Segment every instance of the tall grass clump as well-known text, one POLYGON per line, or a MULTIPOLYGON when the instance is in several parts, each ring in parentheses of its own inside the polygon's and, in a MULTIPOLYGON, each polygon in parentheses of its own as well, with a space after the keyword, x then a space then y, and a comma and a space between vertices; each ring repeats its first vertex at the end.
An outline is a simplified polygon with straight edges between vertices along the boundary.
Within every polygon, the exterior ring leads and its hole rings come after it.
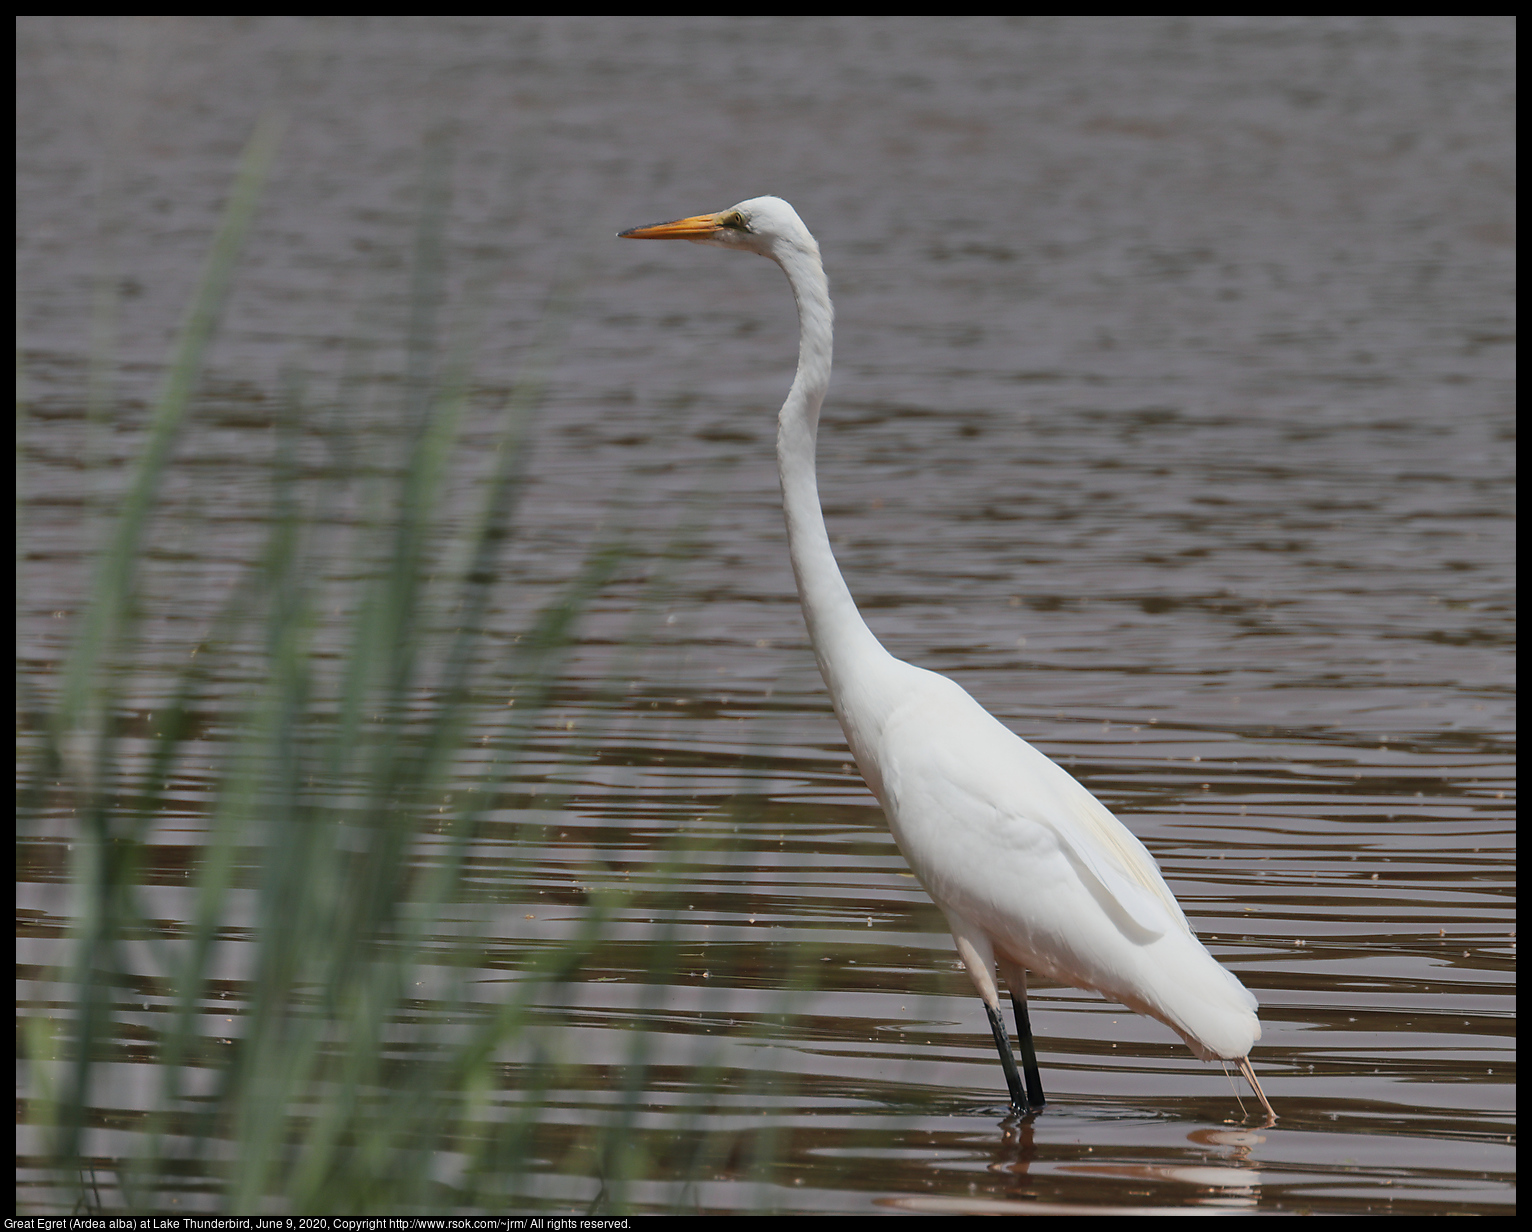
POLYGON ((51 998, 20 1016, 25 1155, 60 1207, 83 1211, 351 1214, 424 1212, 491 1207, 525 1166, 538 1092, 492 1107, 497 1053, 527 1044, 529 1009, 540 988, 577 970, 598 940, 607 911, 599 894, 568 938, 539 952, 496 1002, 475 996, 469 974, 485 964, 464 872, 476 832, 544 710, 578 619, 623 558, 618 547, 596 548, 568 588, 514 636, 487 633, 503 552, 513 533, 531 423, 557 336, 570 317, 573 281, 551 296, 519 382, 505 398, 501 433, 477 511, 454 521, 443 512, 469 392, 465 360, 438 361, 434 315, 442 289, 445 164, 440 154, 428 162, 399 409, 401 452, 362 495, 371 517, 332 517, 357 484, 341 465, 315 483, 300 464, 306 392, 295 379, 279 400, 265 540, 221 611, 182 651, 175 674, 140 662, 146 542, 179 438, 197 408, 199 382, 278 141, 277 124, 260 125, 246 152, 122 499, 110 521, 66 660, 47 684, 19 682, 24 754, 19 773, 19 842, 67 839, 68 925, 52 965, 30 972, 51 998), (155 830, 170 810, 202 822, 184 871, 187 908, 169 923, 146 889, 155 830), (369 562, 339 605, 332 590, 341 562, 369 562), (148 724, 127 714, 135 688, 158 698, 148 724), (190 780, 205 784, 188 806, 190 780))

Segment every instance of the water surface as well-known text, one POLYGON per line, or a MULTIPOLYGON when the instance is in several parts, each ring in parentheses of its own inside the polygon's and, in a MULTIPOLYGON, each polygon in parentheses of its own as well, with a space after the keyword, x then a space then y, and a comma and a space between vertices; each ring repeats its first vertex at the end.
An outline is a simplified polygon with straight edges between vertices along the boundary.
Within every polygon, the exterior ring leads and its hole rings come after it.
MULTIPOLYGON (((170 679, 267 535, 274 418, 286 388, 305 390, 305 482, 349 484, 329 515, 340 530, 366 515, 366 476, 388 469, 412 298, 407 267, 435 156, 449 169, 442 338, 465 349, 474 372, 460 498, 469 510, 510 388, 561 278, 578 288, 536 429, 533 471, 490 625, 507 639, 617 530, 629 560, 589 612, 544 724, 473 851, 485 1003, 506 996, 531 957, 575 931, 603 887, 627 894, 598 957, 536 1010, 561 1059, 544 1094, 536 1049, 505 1057, 495 1102, 543 1101, 539 1161, 514 1201, 543 1210, 588 1209, 604 1184, 587 1144, 628 1074, 642 1072, 640 1209, 952 1209, 961 1200, 1362 1212, 1503 1212, 1514 1202, 1512 26, 1499 18, 999 19, 118 19, 26 18, 19 28, 18 266, 23 400, 18 665, 25 686, 48 695, 238 155, 262 109, 281 107, 288 127, 203 389, 162 495, 146 570, 143 662, 125 719, 149 723, 170 679), (1036 981, 1032 1012, 1051 1103, 1034 1122, 1009 1126, 985 1020, 938 913, 910 876, 843 747, 798 616, 777 501, 772 418, 795 359, 791 298, 771 265, 692 246, 618 244, 612 232, 767 192, 789 197, 821 241, 837 305, 837 367, 820 437, 820 485, 842 570, 874 631, 897 656, 945 673, 1081 779, 1147 843, 1208 947, 1261 998, 1264 1035, 1254 1057, 1281 1123, 1243 1122, 1229 1083, 1154 1024, 1095 997, 1036 981), (710 1149, 769 1135, 771 1169, 710 1149)), ((21 1013, 58 1015, 71 819, 61 812, 22 835, 21 1013)), ((145 889, 159 919, 184 920, 211 787, 191 769, 157 832, 145 889)), ((111 1206, 110 1160, 129 1152, 141 1054, 125 1047, 90 1146, 111 1206)), ((237 1035, 241 972, 237 946, 207 1030, 237 1035)), ((53 1207, 25 1125, 18 1146, 22 1205, 53 1207)), ((153 1031, 166 1006, 150 995, 119 1005, 124 1041, 153 1031)), ((256 646, 226 680, 231 701, 262 671, 256 646)), ((330 577, 340 612, 369 561, 330 577)))

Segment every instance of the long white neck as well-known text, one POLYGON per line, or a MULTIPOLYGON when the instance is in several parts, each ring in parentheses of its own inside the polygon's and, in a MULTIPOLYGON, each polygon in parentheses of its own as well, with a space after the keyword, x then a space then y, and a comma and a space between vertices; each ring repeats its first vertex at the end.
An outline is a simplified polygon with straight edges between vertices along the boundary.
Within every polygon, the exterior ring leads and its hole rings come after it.
POLYGON ((830 381, 834 316, 826 278, 817 251, 794 246, 774 255, 787 275, 797 303, 800 326, 800 353, 794 384, 780 411, 777 451, 790 554, 801 605, 816 658, 854 752, 862 762, 856 729, 864 729, 893 699, 880 696, 878 664, 894 664, 861 617, 837 565, 826 530, 817 489, 815 453, 819 412, 830 381))

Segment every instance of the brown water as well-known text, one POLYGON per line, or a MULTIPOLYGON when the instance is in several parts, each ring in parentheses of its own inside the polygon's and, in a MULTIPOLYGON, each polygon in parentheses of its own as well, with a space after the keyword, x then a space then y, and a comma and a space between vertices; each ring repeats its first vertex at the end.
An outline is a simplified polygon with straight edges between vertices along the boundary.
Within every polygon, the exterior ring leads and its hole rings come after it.
MULTIPOLYGON (((483 997, 502 997, 526 957, 577 928, 592 888, 641 885, 599 961, 538 1011, 569 1062, 548 1102, 549 1165, 523 1197, 529 1207, 584 1209, 601 1185, 577 1143, 611 1108, 613 1078, 639 1037, 655 1065, 640 1132, 654 1142, 703 1142, 754 1123, 773 1133, 782 1162, 762 1184, 725 1159, 682 1193, 660 1166, 635 1199, 716 1209, 955 1209, 978 1200, 1341 1212, 1508 1212, 1514 1203, 1513 28, 1504 18, 791 20, 622 19, 24 19, 19 27, 18 265, 24 423, 18 672, 47 697, 98 542, 245 140, 263 107, 283 108, 288 128, 204 389, 171 474, 155 536, 145 654, 179 661, 265 537, 273 410, 295 372, 319 409, 349 380, 382 397, 397 379, 427 139, 446 130, 451 170, 446 335, 472 344, 475 439, 486 440, 556 278, 577 271, 579 303, 553 373, 499 622, 514 630, 614 525, 628 528, 634 559, 587 619, 547 728, 475 857, 492 910, 483 997), (777 508, 772 421, 795 359, 791 297, 770 265, 686 246, 617 244, 614 231, 770 191, 792 200, 823 246, 838 311, 837 368, 820 438, 820 484, 842 568, 873 629, 899 657, 945 672, 1083 781, 1149 844, 1200 935, 1261 999, 1264 1034, 1254 1058, 1281 1122, 1242 1129, 1229 1084, 1152 1022, 1075 990, 1035 985, 1033 1018, 1051 1103, 1035 1122, 1002 1128, 1003 1088, 981 1010, 937 912, 908 874, 847 754, 805 644, 777 508), (694 526, 641 660, 621 660, 646 579, 684 526, 694 526), (658 984, 646 956, 659 929, 687 960, 658 984), (530 848, 526 792, 553 827, 530 848)), ((72 907, 58 882, 71 832, 61 816, 23 845, 21 1013, 46 1013, 72 907)), ((146 888, 164 920, 190 910, 173 874, 199 843, 206 785, 193 781, 160 835, 163 870, 146 888)), ((390 427, 383 419, 312 429, 314 458, 373 459, 390 427)), ((19 1140, 22 1203, 52 1206, 26 1126, 19 1140)), ((134 1060, 123 1060, 102 1112, 134 1107, 134 1060)), ((531 1060, 508 1056, 500 1100, 515 1104, 531 1060)), ((108 1160, 131 1134, 105 1127, 88 1149, 108 1160)))

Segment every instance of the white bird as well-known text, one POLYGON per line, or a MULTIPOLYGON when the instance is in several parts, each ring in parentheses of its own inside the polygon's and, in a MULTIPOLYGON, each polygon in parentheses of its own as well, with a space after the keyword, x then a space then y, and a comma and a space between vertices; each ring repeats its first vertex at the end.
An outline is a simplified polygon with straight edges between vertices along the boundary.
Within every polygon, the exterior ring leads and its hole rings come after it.
POLYGON ((624 239, 683 239, 769 257, 783 268, 796 300, 800 326, 799 360, 793 385, 779 413, 778 462, 791 561, 812 646, 846 740, 907 862, 947 919, 960 956, 984 1003, 1015 1111, 1025 1116, 1045 1103, 1026 1006, 1026 970, 1100 994, 1169 1025, 1201 1060, 1235 1060, 1273 1123, 1274 1115, 1247 1057, 1261 1033, 1255 997, 1198 941, 1151 854, 1136 837, 1068 773, 992 717, 959 684, 899 660, 885 650, 862 619, 834 559, 818 497, 815 463, 817 424, 831 374, 833 309, 817 242, 787 201, 766 195, 744 201, 727 210, 623 231, 624 239), (1026 1082, 1023 1087, 1000 1011, 996 964, 1011 993, 1026 1082))

